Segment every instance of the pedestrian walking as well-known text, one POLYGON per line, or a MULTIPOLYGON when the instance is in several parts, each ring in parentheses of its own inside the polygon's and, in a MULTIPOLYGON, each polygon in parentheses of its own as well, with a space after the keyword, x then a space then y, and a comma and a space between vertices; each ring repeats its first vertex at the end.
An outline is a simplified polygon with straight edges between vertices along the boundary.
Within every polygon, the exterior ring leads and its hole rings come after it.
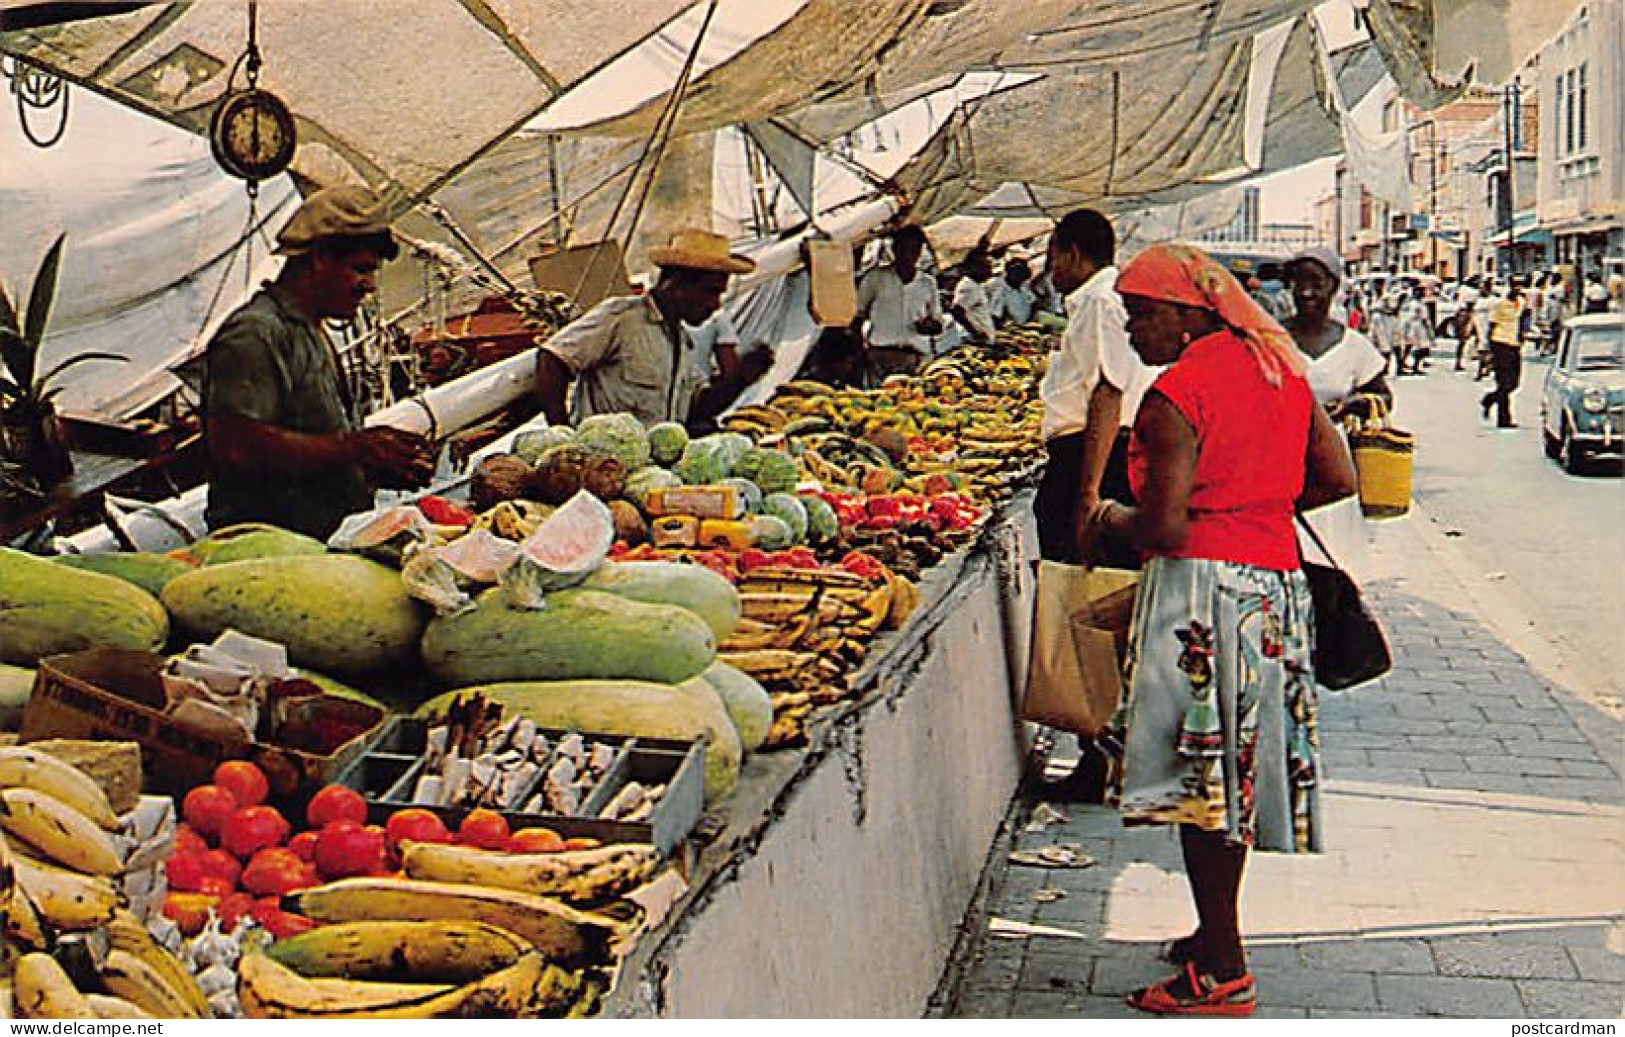
POLYGON ((1086 524, 1085 546, 1108 534, 1129 536, 1149 557, 1138 595, 1127 661, 1119 808, 1127 824, 1177 824, 1199 928, 1165 949, 1179 974, 1129 995, 1132 1006, 1156 1014, 1251 1016, 1257 995, 1240 936, 1239 892, 1249 849, 1312 853, 1322 847, 1315 687, 1311 667, 1311 601, 1299 560, 1293 512, 1353 495, 1356 477, 1344 443, 1309 389, 1305 360, 1289 337, 1212 258, 1190 246, 1158 244, 1128 262, 1119 280, 1132 345, 1147 365, 1169 365, 1148 390, 1134 429, 1129 468, 1139 505, 1102 501, 1086 524))
POLYGON ((1480 399, 1480 407, 1485 421, 1489 418, 1492 407, 1497 410, 1497 428, 1516 428, 1511 409, 1511 394, 1519 387, 1521 375, 1521 346, 1520 331, 1524 314, 1521 286, 1514 282, 1509 288, 1506 296, 1497 302, 1491 311, 1489 336, 1490 364, 1494 374, 1495 388, 1480 399))
POLYGON ((1330 318, 1330 307, 1342 277, 1342 264, 1336 254, 1325 248, 1310 248, 1297 253, 1285 267, 1296 314, 1285 326, 1308 362, 1307 379, 1317 401, 1336 417, 1357 404, 1358 397, 1375 395, 1391 406, 1393 394, 1385 379, 1386 362, 1370 339, 1356 330, 1330 318))
POLYGON ((1419 290, 1412 290, 1406 294, 1400 308, 1398 336, 1401 344, 1397 356, 1396 376, 1421 374, 1432 351, 1432 330, 1430 326, 1426 305, 1419 290))
POLYGON ((1453 330, 1456 340, 1455 371, 1463 371, 1466 357, 1471 356, 1476 359, 1482 341, 1478 333, 1476 307, 1481 297, 1477 276, 1470 276, 1459 287, 1456 297, 1457 310, 1453 316, 1453 330))

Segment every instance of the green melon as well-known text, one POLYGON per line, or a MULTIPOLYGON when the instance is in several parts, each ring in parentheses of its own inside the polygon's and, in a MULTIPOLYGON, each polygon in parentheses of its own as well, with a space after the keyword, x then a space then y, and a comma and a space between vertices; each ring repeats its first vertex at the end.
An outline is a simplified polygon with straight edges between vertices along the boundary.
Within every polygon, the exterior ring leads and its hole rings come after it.
POLYGON ((774 720, 774 711, 770 695, 753 677, 719 660, 706 670, 700 677, 715 689, 735 726, 744 750, 753 751, 764 743, 774 720))
POLYGON ((741 614, 741 600, 737 589, 726 579, 705 566, 655 561, 636 562, 607 562, 580 585, 580 589, 602 591, 643 603, 679 606, 693 612, 706 622, 718 643, 733 633, 741 614))
POLYGON ((156 651, 164 645, 169 632, 169 618, 159 600, 139 587, 113 576, 65 567, 51 560, 0 547, 0 662, 33 667, 42 656, 98 648, 117 648, 156 651))
POLYGON ((57 556, 53 561, 71 568, 100 573, 128 582, 156 596, 171 579, 193 570, 194 566, 169 555, 145 552, 101 552, 88 554, 57 556))

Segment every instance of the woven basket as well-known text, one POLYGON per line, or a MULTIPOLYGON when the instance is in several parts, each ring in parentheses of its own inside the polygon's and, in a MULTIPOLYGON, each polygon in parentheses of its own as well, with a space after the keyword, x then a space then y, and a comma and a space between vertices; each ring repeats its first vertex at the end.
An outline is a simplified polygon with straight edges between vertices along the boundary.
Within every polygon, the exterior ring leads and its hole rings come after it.
POLYGON ((1399 517, 1409 512, 1411 506, 1414 436, 1410 432, 1392 427, 1388 409, 1379 396, 1370 398, 1371 416, 1361 427, 1351 430, 1348 437, 1357 473, 1362 511, 1369 518, 1399 517))

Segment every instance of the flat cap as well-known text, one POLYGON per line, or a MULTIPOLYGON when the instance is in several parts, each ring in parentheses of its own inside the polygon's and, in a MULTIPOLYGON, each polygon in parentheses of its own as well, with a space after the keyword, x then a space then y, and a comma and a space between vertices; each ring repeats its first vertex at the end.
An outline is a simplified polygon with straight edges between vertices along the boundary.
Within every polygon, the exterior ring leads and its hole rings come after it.
POLYGON ((309 250, 320 239, 338 237, 363 237, 389 232, 390 219, 380 197, 368 187, 357 185, 345 185, 318 190, 309 196, 277 235, 278 254, 293 255, 309 250))

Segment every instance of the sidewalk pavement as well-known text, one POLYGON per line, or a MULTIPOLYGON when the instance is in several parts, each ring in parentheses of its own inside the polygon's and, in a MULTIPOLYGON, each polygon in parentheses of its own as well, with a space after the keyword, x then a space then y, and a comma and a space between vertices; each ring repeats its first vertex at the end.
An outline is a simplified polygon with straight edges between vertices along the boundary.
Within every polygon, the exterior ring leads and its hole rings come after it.
MULTIPOLYGON (((1491 624, 1494 590, 1462 582, 1447 543, 1421 514, 1373 526, 1375 577, 1365 586, 1389 633, 1396 665, 1389 677, 1362 688, 1322 696, 1321 709, 1327 852, 1313 856, 1253 854, 1243 888, 1242 919, 1251 968, 1259 981, 1259 1017, 1618 1018, 1625 1007, 1625 791, 1617 687, 1601 695, 1563 685, 1564 666, 1539 644, 1518 643, 1518 653, 1491 624)), ((1008 863, 1003 846, 995 851, 982 927, 948 971, 956 983, 940 995, 948 1016, 977 1018, 1144 1017, 1123 1003, 1124 994, 1173 972, 1156 958, 1159 943, 1191 931, 1195 922, 1173 828, 1126 829, 1106 807, 1058 806, 1070 818, 1045 824, 1036 803, 1018 801, 1012 811, 1012 851, 1072 843, 1096 862, 1087 868, 1044 868, 1008 863), (998 935, 1023 925, 1049 927, 1055 935, 998 935)))

